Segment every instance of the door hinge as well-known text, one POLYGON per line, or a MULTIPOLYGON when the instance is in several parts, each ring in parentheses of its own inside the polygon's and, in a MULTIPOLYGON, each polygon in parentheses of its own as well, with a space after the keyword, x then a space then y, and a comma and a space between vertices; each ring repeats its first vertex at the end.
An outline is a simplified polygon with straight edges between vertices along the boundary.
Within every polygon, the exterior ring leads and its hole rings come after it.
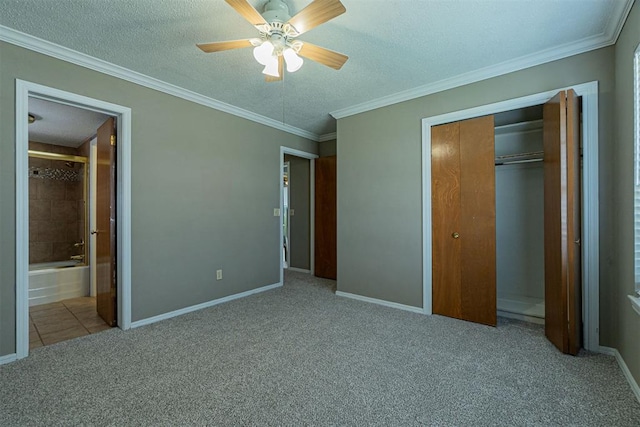
POLYGON ((110 140, 110 144, 113 146, 117 145, 116 144, 116 137, 115 135, 111 135, 110 140))

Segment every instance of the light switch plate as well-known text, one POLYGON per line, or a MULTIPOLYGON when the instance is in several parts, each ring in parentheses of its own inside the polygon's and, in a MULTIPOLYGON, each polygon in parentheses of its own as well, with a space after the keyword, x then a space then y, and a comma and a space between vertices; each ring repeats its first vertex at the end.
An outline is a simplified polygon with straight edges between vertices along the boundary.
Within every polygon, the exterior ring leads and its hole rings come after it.
POLYGON ((295 211, 294 209, 290 209, 289 212, 290 212, 290 216, 294 216, 295 211))
POLYGON ((280 215, 280 209, 278 208, 274 208, 273 213, 273 214, 275 217, 279 217, 280 215))

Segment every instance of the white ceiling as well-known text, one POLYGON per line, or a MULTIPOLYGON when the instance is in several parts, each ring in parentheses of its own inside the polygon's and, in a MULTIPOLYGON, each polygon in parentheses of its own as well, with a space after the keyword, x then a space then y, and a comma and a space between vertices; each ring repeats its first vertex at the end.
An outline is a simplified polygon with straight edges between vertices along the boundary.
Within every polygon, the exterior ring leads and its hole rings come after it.
MULTIPOLYGON (((197 43, 256 37, 257 31, 222 0, 0 0, 0 25, 13 29, 106 61, 219 101, 318 135, 335 132, 335 122, 330 113, 340 116, 428 93, 433 88, 446 86, 445 82, 468 82, 600 47, 614 42, 634 0, 343 0, 347 13, 302 35, 300 39, 346 54, 351 58, 339 72, 308 60, 298 72, 286 75, 284 83, 265 83, 260 66, 253 58, 251 48, 207 54, 195 47, 197 43)), ((287 0, 292 15, 307 5, 311 0, 287 0)), ((249 0, 259 11, 267 0, 249 0)))
POLYGON ((50 144, 74 147, 78 147, 86 140, 96 134, 98 127, 106 121, 108 116, 101 113, 30 97, 28 103, 28 112, 36 117, 36 121, 28 125, 29 140, 50 144))

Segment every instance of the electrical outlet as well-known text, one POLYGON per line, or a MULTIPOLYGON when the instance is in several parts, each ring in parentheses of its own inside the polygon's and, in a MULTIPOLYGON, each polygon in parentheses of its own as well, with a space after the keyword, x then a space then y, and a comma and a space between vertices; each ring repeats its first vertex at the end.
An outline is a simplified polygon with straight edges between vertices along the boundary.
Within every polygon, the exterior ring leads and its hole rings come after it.
POLYGON ((222 269, 220 269, 216 271, 216 280, 222 280, 223 276, 222 271, 222 269))
POLYGON ((295 212, 295 211, 294 209, 290 209, 290 216, 294 216, 295 212))

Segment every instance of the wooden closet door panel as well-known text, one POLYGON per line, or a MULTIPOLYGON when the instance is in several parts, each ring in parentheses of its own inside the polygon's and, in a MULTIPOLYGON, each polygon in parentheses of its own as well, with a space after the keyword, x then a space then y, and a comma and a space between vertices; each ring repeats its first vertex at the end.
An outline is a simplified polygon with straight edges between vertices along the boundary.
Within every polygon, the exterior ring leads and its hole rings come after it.
POLYGON ((460 268, 461 260, 461 248, 460 239, 453 239, 452 233, 459 232, 460 220, 460 159, 459 126, 458 122, 433 127, 431 132, 432 184, 432 313, 461 319, 461 272, 460 268))
POLYGON ((497 321, 496 292, 496 220, 495 197, 495 150, 494 119, 492 115, 460 122, 461 220, 460 224, 461 260, 461 302, 463 319, 479 323, 495 326, 497 321))
POLYGON ((336 156, 315 159, 315 217, 314 272, 316 276, 335 280, 337 276, 337 250, 336 181, 337 160, 336 156))
POLYGON ((581 246, 581 177, 580 154, 580 116, 579 99, 573 90, 567 90, 567 207, 568 211, 567 215, 568 271, 568 289, 569 353, 576 355, 582 346, 582 298, 581 263, 582 259, 581 246))
POLYGON ((582 299, 581 292, 581 257, 580 240, 581 224, 579 134, 579 115, 578 100, 573 91, 562 91, 544 105, 543 113, 544 163, 544 199, 545 215, 544 219, 545 265, 545 335, 562 353, 577 354, 581 346, 581 333, 582 329, 581 314, 582 299))
POLYGON ((565 98, 563 91, 545 104, 543 108, 544 170, 544 242, 545 252, 544 256, 545 282, 545 333, 548 339, 559 349, 565 353, 568 349, 568 344, 564 330, 566 326, 566 300, 566 265, 565 261, 566 235, 562 235, 562 222, 566 222, 566 206, 563 201, 561 187, 564 162, 561 147, 566 144, 565 137, 566 133, 565 98))
POLYGON ((97 189, 96 200, 96 230, 92 230, 92 234, 96 234, 96 308, 99 315, 110 326, 116 326, 116 288, 115 275, 116 243, 115 239, 116 231, 116 221, 115 190, 116 179, 115 162, 116 158, 115 147, 112 143, 115 137, 115 122, 113 118, 109 118, 106 122, 101 125, 97 131, 97 155, 96 178, 97 189))

